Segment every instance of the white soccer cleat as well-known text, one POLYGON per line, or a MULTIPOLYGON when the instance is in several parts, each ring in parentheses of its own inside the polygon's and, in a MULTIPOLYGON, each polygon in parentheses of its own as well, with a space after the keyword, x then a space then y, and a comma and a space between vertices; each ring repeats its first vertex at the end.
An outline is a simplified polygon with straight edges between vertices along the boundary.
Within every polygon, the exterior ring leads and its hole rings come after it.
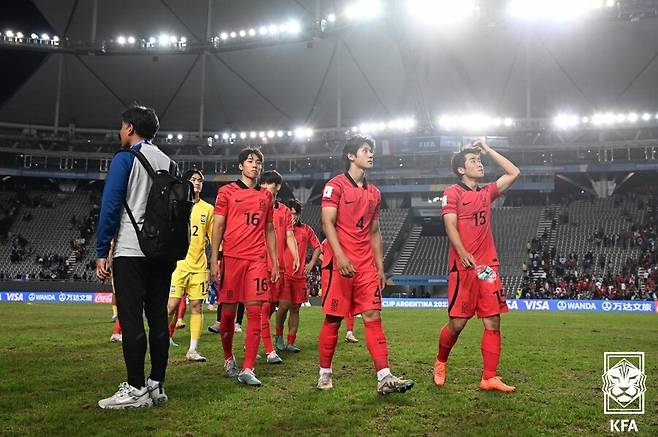
POLYGON ((146 383, 146 387, 148 388, 150 396, 152 400, 154 405, 160 405, 166 403, 168 400, 168 396, 165 394, 162 382, 152 380, 152 379, 148 378, 146 383))
POLYGON ((112 322, 116 322, 118 319, 118 314, 114 314, 111 319, 112 322))
POLYGON ((220 323, 219 321, 215 321, 214 323, 207 328, 209 332, 214 333, 220 333, 220 323))
POLYGON ((270 364, 281 364, 283 361, 278 355, 275 351, 273 351, 267 354, 267 363, 270 364))
POLYGON ((210 303, 207 307, 207 309, 210 313, 211 312, 215 311, 215 306, 211 304, 210 303))
POLYGON ((329 390, 333 388, 332 375, 332 373, 328 372, 330 373, 321 373, 316 387, 319 390, 329 390))
POLYGON ((224 369, 228 377, 234 377, 238 376, 239 372, 234 357, 230 357, 232 358, 226 359, 224 365, 224 369))
POLYGON ((243 332, 242 331, 241 325, 238 323, 235 324, 234 332, 239 333, 243 332))
POLYGON ((378 382, 377 388, 377 392, 383 395, 393 393, 403 393, 411 389, 415 385, 414 381, 410 380, 403 380, 389 373, 388 375, 378 382))
POLYGON ((126 382, 124 382, 119 385, 118 391, 111 397, 98 401, 98 406, 102 409, 125 409, 150 407, 153 405, 153 401, 150 396, 150 391, 146 386, 138 389, 130 385, 126 382))
POLYGON ((207 360, 205 356, 200 355, 198 351, 194 350, 186 352, 186 360, 190 362, 206 362, 207 360))
POLYGON ((359 340, 357 339, 351 331, 348 331, 345 338, 345 342, 352 343, 358 343, 359 340))
POLYGON ((254 372, 250 369, 246 369, 239 373, 237 379, 239 383, 254 387, 260 387, 262 384, 260 380, 256 377, 254 372))
POLYGON ((110 338, 110 342, 115 343, 121 343, 122 341, 122 334, 120 333, 113 333, 110 338))

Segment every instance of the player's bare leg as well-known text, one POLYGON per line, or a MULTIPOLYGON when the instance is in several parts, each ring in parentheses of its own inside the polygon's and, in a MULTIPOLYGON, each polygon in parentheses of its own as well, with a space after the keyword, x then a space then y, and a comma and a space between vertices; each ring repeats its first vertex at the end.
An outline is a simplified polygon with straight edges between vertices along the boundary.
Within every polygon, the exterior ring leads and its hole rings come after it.
POLYGON ((385 335, 382 328, 381 310, 369 310, 362 313, 366 342, 367 346, 376 368, 378 381, 377 390, 378 394, 403 393, 411 389, 415 383, 411 380, 404 380, 397 377, 392 374, 389 368, 387 343, 385 335))
POLYGON ((433 374, 434 383, 438 386, 442 386, 445 384, 448 358, 450 352, 457 340, 459 335, 466 325, 468 321, 468 318, 464 318, 450 317, 448 323, 443 326, 439 335, 439 346, 437 356, 434 365, 434 376, 433 374))
POLYGON ((224 368, 228 377, 236 377, 239 373, 234 356, 232 351, 234 331, 234 327, 237 304, 235 303, 222 303, 220 327, 220 338, 224 355, 224 368))
POLYGON ((498 315, 482 318, 484 329, 481 345, 481 350, 483 358, 483 375, 480 384, 480 389, 506 392, 514 392, 517 388, 505 384, 497 374, 497 368, 499 363, 501 351, 500 318, 498 315))
POLYGON ((203 300, 195 300, 190 301, 191 312, 190 319, 190 333, 191 337, 190 344, 186 357, 187 361, 196 362, 204 362, 208 360, 205 357, 199 354, 197 350, 199 340, 201 332, 201 328, 203 321, 202 306, 203 300))
POLYGON ((288 332, 286 350, 290 352, 297 353, 301 351, 295 344, 296 340, 296 337, 299 325, 300 315, 299 317, 300 305, 293 305, 290 309, 290 315, 288 323, 288 332))
POLYGON ((178 345, 173 340, 173 335, 176 328, 176 322, 178 310, 181 299, 174 297, 170 297, 168 300, 167 306, 169 325, 169 341, 171 346, 177 347, 178 345))
MULTIPOLYGON (((276 316, 275 348, 279 351, 282 351, 286 349, 286 346, 283 337, 283 333, 285 321, 290 307, 290 301, 284 300, 280 300, 276 316)), ((289 323, 289 332, 290 330, 290 321, 289 323)))

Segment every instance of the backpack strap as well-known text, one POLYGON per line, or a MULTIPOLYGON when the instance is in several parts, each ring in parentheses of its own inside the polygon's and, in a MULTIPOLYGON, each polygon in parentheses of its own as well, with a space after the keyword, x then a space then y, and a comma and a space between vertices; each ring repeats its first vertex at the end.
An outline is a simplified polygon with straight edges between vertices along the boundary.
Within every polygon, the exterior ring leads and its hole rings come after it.
MULTIPOLYGON (((128 152, 134 155, 138 159, 141 164, 146 170, 150 178, 153 179, 155 178, 155 172, 147 159, 141 152, 141 151, 130 148, 131 149, 125 149, 119 150, 116 154, 124 152, 128 152)), ((133 215, 131 210, 128 205, 125 196, 123 200, 123 205, 137 234, 138 236, 141 232, 133 215)))

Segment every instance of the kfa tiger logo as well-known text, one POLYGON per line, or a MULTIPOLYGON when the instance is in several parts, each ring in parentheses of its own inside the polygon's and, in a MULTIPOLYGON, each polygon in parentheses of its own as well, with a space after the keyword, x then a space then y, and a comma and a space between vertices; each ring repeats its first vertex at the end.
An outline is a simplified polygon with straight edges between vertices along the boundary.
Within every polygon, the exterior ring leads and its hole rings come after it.
POLYGON ((200 217, 200 222, 201 224, 205 224, 207 220, 207 215, 205 214, 201 214, 200 217))
POLYGON ((644 395, 646 391, 646 376, 644 372, 644 352, 605 352, 604 357, 604 372, 602 376, 603 384, 602 390, 604 394, 604 414, 644 414, 644 395))

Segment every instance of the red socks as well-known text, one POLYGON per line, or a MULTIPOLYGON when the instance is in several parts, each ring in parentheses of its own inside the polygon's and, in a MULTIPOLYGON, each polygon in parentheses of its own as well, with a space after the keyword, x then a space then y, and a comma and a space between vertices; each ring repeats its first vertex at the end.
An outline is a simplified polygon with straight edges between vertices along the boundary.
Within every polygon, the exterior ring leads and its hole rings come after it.
POLYGON ((335 352, 340 324, 328 323, 326 319, 325 319, 321 328, 318 342, 319 358, 321 368, 331 368, 333 356, 335 352))
POLYGON ((178 307, 178 313, 177 315, 178 319, 184 319, 185 314, 187 305, 186 300, 186 296, 184 295, 181 300, 178 307))
POLYGON ((177 321, 176 318, 172 318, 174 319, 169 323, 169 337, 172 338, 175 330, 175 326, 177 321))
POLYGON ((292 333, 293 334, 289 333, 287 337, 287 344, 294 345, 296 340, 296 334, 292 333))
POLYGON ((445 363, 448 359, 449 354, 452 348, 456 342, 459 336, 455 336, 449 329, 448 325, 446 323, 442 328, 439 335, 439 347, 437 356, 438 360, 445 363))
POLYGON ((121 328, 119 320, 117 319, 115 322, 112 334, 121 334, 121 328))
POLYGON ((485 329, 482 337, 481 346, 481 350, 483 358, 483 379, 489 379, 496 376, 497 369, 499 362, 501 350, 501 340, 500 331, 489 330, 485 329))
POLYGON ((365 337, 367 346, 375 365, 377 371, 389 367, 388 362, 388 354, 386 338, 382 329, 382 320, 377 320, 375 321, 365 321, 364 324, 365 337))
POLYGON ((261 336, 261 322, 262 306, 258 305, 251 305, 246 306, 247 320, 248 321, 245 339, 245 352, 243 370, 248 369, 253 369, 255 365, 256 357, 261 336))
POLYGON ((276 336, 281 337, 283 336, 284 326, 285 325, 282 325, 276 324, 276 336))
POLYGON ((232 345, 235 327, 234 326, 235 314, 236 316, 235 310, 230 310, 230 311, 223 307, 221 312, 221 316, 220 329, 221 333, 220 337, 224 353, 224 359, 227 360, 233 356, 232 349, 232 345))
POLYGON ((354 317, 352 314, 348 314, 348 315, 346 318, 346 327, 348 331, 353 331, 354 329, 354 317))
POLYGON ((269 354, 270 352, 274 351, 274 348, 271 336, 270 325, 270 310, 271 306, 270 302, 264 302, 261 307, 261 314, 260 318, 261 328, 260 333, 264 348, 265 348, 265 352, 269 354))

